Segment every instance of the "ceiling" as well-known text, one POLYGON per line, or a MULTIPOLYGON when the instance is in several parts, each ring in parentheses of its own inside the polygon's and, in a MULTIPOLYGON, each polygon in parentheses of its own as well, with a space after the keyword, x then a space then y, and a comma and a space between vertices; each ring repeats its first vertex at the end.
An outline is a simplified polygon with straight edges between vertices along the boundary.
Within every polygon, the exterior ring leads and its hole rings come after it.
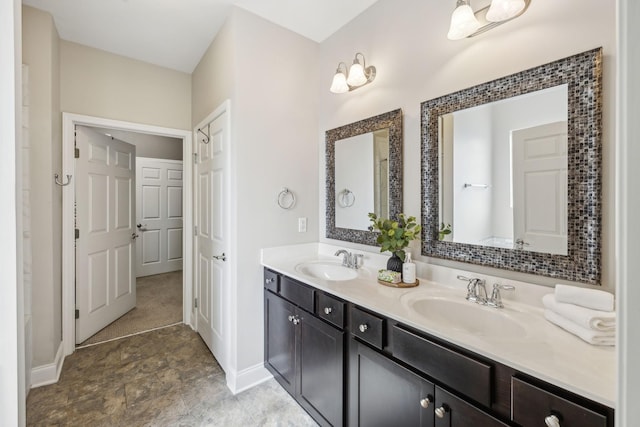
POLYGON ((233 6, 242 8, 317 42, 321 42, 378 0, 23 0, 24 4, 49 12, 53 16, 59 35, 63 39, 168 68, 191 73, 228 16, 233 6))

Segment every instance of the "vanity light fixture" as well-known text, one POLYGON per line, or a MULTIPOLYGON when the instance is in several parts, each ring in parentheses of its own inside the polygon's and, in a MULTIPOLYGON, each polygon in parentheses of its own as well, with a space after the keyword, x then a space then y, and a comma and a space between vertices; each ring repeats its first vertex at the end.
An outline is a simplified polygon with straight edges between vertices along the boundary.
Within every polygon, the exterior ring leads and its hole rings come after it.
POLYGON ((348 71, 345 63, 341 62, 339 63, 330 88, 330 91, 334 93, 345 93, 356 89, 372 82, 375 78, 376 74, 376 70, 374 66, 366 66, 365 58, 363 54, 358 52, 355 56, 353 63, 348 71), (360 54, 361 60, 358 58, 360 54))
POLYGON ((470 0, 457 0, 456 7, 452 14, 450 27, 447 36, 450 40, 458 40, 480 34, 517 17, 523 14, 529 6, 531 0, 492 0, 490 5, 474 12, 470 5, 470 0))

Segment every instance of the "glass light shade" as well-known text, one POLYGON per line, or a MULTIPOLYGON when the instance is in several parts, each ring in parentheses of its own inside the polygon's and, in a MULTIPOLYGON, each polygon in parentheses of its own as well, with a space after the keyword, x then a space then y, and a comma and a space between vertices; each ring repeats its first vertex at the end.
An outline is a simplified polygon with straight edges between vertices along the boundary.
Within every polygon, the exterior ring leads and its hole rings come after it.
POLYGON ((363 66, 356 60, 350 68, 348 75, 347 82, 350 86, 355 87, 364 85, 367 81, 367 77, 366 77, 363 66))
POLYGON ((341 71, 337 71, 333 78, 332 84, 329 90, 333 93, 345 93, 349 91, 349 85, 348 87, 345 74, 341 71))
POLYGON ((519 14, 525 7, 525 0, 492 0, 490 7, 486 15, 486 20, 493 22, 498 22, 510 19, 519 14))
POLYGON ((480 25, 474 14, 472 9, 468 4, 464 4, 457 7, 452 14, 451 19, 451 23, 447 37, 449 40, 458 40, 466 37, 472 34, 479 29, 480 25))

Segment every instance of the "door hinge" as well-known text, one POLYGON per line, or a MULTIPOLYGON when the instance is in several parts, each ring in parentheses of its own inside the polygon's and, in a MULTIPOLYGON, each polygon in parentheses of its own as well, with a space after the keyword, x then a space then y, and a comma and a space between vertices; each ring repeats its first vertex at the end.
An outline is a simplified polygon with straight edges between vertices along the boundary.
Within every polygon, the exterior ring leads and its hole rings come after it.
POLYGON ((79 309, 76 309, 75 312, 75 319, 79 319, 80 315, 79 314, 79 309))
POLYGON ((198 153, 193 153, 193 156, 194 164, 197 164, 198 158, 198 153))
POLYGON ((195 298, 194 303, 194 308, 198 308, 198 300, 199 299, 195 298))
POLYGON ((74 156, 75 158, 79 158, 80 156, 80 152, 79 148, 74 148, 74 156))
POLYGON ((194 227, 194 236, 197 236, 198 234, 198 227, 196 224, 194 227))
POLYGON ((80 233, 79 229, 76 228, 75 231, 75 239, 79 239, 80 237, 80 233))

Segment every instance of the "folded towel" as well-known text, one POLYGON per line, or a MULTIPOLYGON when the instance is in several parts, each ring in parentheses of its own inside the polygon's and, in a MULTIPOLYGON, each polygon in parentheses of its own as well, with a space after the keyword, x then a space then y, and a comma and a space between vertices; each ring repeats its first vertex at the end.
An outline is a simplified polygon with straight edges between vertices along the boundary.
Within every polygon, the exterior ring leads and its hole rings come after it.
POLYGON ((616 316, 615 312, 595 310, 571 304, 558 302, 554 294, 547 294, 542 298, 543 305, 548 309, 558 314, 582 327, 596 331, 615 331, 616 325, 616 316))
POLYGON ((611 346, 615 346, 615 332, 608 332, 596 331, 584 328, 556 313, 548 309, 544 311, 545 318, 552 323, 577 336, 587 342, 594 345, 611 346))
POLYGON ((555 287, 555 291, 556 301, 562 303, 568 303, 578 305, 595 310, 608 311, 610 312, 614 310, 614 295, 605 291, 590 289, 567 285, 557 284, 555 287))

